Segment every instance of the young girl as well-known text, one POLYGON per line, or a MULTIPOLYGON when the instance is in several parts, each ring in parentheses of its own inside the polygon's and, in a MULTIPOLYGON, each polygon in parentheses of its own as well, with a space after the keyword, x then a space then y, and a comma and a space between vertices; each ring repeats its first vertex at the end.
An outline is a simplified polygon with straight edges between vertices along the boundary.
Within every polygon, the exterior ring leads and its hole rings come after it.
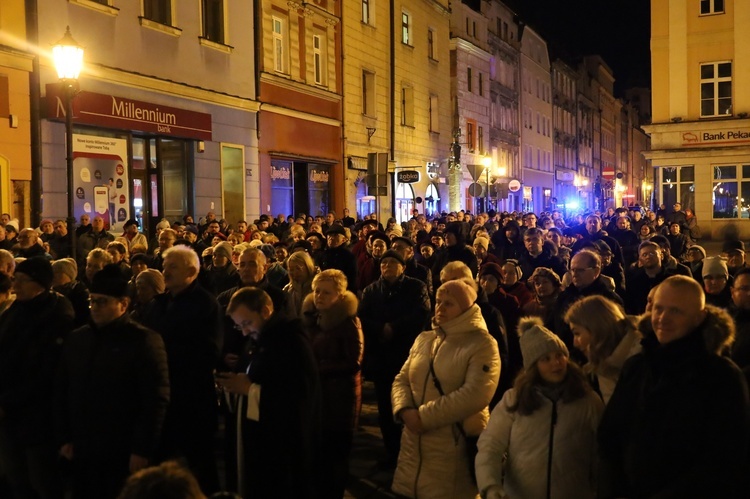
POLYGON ((597 395, 592 391, 580 369, 569 360, 569 354, 564 342, 543 326, 540 318, 530 317, 521 320, 518 328, 525 369, 517 378, 513 389, 508 390, 500 403, 493 411, 487 427, 479 438, 476 465, 477 484, 483 497, 489 499, 516 498, 570 498, 583 499, 595 497, 596 430, 603 410, 603 404, 597 395))

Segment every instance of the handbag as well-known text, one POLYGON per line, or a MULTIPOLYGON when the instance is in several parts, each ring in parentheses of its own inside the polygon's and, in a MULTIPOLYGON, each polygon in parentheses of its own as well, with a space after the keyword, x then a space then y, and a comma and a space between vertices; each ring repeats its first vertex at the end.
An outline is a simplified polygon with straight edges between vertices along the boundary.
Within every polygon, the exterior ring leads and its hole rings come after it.
MULTIPOLYGON (((460 434, 465 441, 465 451, 468 462, 469 471, 472 480, 476 485, 475 460, 478 450, 478 442, 479 436, 468 436, 461 422, 454 423, 454 424, 460 434)), ((435 348, 433 353, 430 357, 429 367, 435 388, 436 388, 441 396, 445 395, 440 382, 436 375, 433 362, 437 352, 435 348)))

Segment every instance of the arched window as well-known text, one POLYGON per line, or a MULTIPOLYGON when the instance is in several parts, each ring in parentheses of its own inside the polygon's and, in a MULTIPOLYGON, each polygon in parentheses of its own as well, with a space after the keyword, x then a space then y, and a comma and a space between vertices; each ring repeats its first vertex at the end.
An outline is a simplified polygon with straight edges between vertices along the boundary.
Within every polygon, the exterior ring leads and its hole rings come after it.
POLYGON ((415 198, 414 191, 411 184, 407 184, 399 183, 396 191, 395 208, 397 222, 400 223, 407 221, 411 218, 411 214, 414 207, 414 200, 415 198))

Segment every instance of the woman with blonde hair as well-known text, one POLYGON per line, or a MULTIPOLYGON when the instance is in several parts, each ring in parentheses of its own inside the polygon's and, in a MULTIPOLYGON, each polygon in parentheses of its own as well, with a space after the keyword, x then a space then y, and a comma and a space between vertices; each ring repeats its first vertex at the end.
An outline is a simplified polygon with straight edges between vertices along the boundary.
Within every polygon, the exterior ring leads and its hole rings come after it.
POLYGON ((314 276, 312 283, 312 293, 305 298, 302 307, 303 324, 311 339, 312 347, 318 367, 321 384, 323 421, 323 443, 318 472, 319 478, 317 496, 323 498, 343 497, 348 474, 349 456, 361 401, 361 372, 364 349, 364 338, 360 322, 357 316, 358 300, 354 294, 347 290, 348 280, 342 271, 330 268, 314 276))
POLYGON ((641 337, 637 329, 637 317, 625 315, 620 306, 600 295, 587 297, 573 304, 566 313, 564 319, 571 329, 574 337, 574 344, 586 357, 588 361, 583 370, 590 375, 595 390, 600 393, 605 404, 607 404, 613 392, 621 370, 626 360, 641 350, 640 343, 641 337))
POLYGON ((475 304, 477 293, 472 287, 461 279, 444 282, 437 291, 435 311, 431 330, 421 333, 414 342, 407 360, 394 380, 392 388, 393 417, 405 424, 401 437, 401 445, 392 488, 395 493, 411 498, 450 499, 474 499, 478 492, 472 476, 473 456, 469 456, 472 438, 478 436, 486 426, 489 414, 488 405, 497 388, 500 372, 500 359, 497 342, 489 334, 479 306, 475 304))
POLYGON ((313 279, 316 274, 316 267, 310 255, 304 251, 298 251, 291 254, 287 260, 287 270, 289 279, 289 283, 284 286, 283 290, 287 295, 290 305, 289 309, 293 312, 295 317, 301 317, 303 303, 306 297, 313 291, 312 286, 313 279))

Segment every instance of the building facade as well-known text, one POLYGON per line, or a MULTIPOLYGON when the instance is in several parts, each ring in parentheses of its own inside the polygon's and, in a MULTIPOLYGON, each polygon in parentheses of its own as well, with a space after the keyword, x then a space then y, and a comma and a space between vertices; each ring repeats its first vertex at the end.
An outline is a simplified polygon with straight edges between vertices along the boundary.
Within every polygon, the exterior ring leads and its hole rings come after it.
POLYGON ((651 0, 652 124, 644 127, 651 138, 652 148, 648 156, 656 171, 656 201, 669 209, 677 202, 695 212, 704 235, 716 238, 728 235, 750 238, 750 84, 750 32, 746 28, 750 20, 750 3, 737 1, 709 0, 698 2, 671 2, 667 0, 651 0))
POLYGON ((551 69, 546 42, 541 36, 528 26, 521 28, 521 53, 520 57, 521 77, 521 91, 519 106, 522 116, 521 143, 523 175, 522 183, 523 193, 522 207, 524 211, 532 211, 539 212, 556 208, 553 198, 554 180, 554 168, 552 160, 552 151, 553 147, 551 69))
POLYGON ((449 34, 450 12, 447 0, 423 0, 386 2, 367 0, 343 2, 343 48, 345 56, 344 75, 344 153, 346 165, 345 179, 346 207, 362 216, 375 212, 384 220, 393 215, 400 222, 410 219, 413 208, 431 215, 448 210, 448 167, 452 139, 450 105, 450 59, 449 34), (380 153, 387 161, 387 173, 381 176, 380 183, 374 174, 368 175, 367 158, 370 153, 380 153))
POLYGON ((25 10, 23 0, 7 0, 0 7, 0 212, 9 214, 23 226, 29 225, 32 199, 31 192, 32 161, 31 152, 31 139, 32 127, 30 97, 30 76, 33 72, 34 58, 32 52, 27 49, 26 38, 25 10))
POLYGON ((232 223, 261 213, 257 156, 256 111, 252 37, 246 36, 253 28, 253 14, 245 2, 233 0, 201 4, 201 10, 180 2, 97 2, 86 0, 39 0, 38 35, 40 47, 52 45, 64 34, 67 25, 76 41, 85 48, 84 69, 79 80, 80 91, 73 100, 73 122, 74 192, 67 191, 65 151, 65 100, 51 59, 40 55, 40 89, 47 113, 41 121, 42 166, 41 177, 42 211, 46 217, 65 217, 68 196, 74 196, 74 215, 101 215, 112 232, 117 234, 126 220, 134 217, 149 234, 159 219, 177 220, 189 212, 197 220, 210 210, 232 223))
POLYGON ((558 201, 555 206, 566 215, 570 211, 578 210, 581 204, 578 193, 578 185, 580 181, 577 164, 577 136, 576 121, 577 99, 577 82, 578 76, 575 69, 560 59, 556 59, 552 64, 551 69, 553 104, 552 110, 553 114, 552 124, 553 130, 553 161, 555 173, 555 183, 554 194, 558 201))

